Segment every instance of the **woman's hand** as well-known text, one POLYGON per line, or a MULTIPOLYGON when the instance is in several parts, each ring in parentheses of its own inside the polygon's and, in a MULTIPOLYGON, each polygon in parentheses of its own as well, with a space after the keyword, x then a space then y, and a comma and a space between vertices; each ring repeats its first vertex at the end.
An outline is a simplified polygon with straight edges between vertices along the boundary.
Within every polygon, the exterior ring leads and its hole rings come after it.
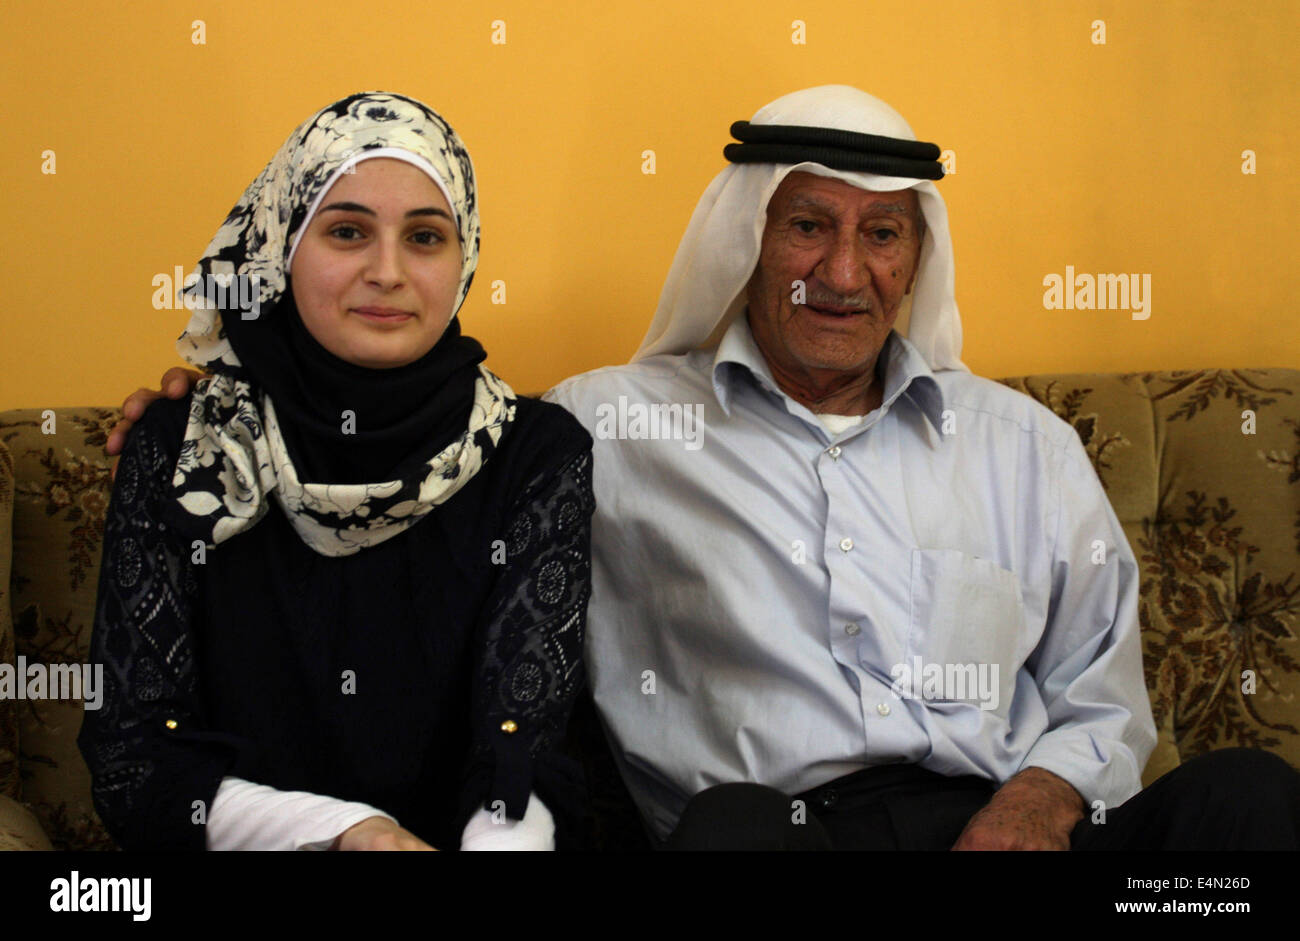
POLYGON ((160 383, 160 392, 141 388, 129 396, 123 403, 124 416, 111 431, 106 442, 106 452, 110 457, 120 454, 125 444, 128 431, 141 417, 150 403, 163 396, 174 399, 180 399, 188 394, 203 375, 195 371, 179 367, 173 367, 165 372, 160 383))
POLYGON ((338 838, 332 848, 339 851, 434 851, 434 848, 386 817, 376 816, 366 818, 343 832, 338 838))

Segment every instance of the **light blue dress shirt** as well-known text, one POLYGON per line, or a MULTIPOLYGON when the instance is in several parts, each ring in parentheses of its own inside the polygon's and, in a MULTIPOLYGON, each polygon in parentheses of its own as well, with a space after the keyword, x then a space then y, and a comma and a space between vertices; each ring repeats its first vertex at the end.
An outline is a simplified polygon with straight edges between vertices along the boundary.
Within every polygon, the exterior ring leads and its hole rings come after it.
POLYGON ((1028 765, 1048 769, 1072 784, 1086 800, 1113 808, 1136 793, 1156 736, 1142 673, 1137 612, 1138 570, 1130 548, 1075 430, 1030 397, 962 371, 933 371, 906 338, 892 332, 883 351, 883 403, 860 424, 833 437, 811 412, 779 390, 742 316, 714 352, 663 355, 570 378, 548 393, 594 435, 593 593, 588 614, 587 661, 595 696, 629 789, 656 834, 667 836, 691 795, 718 783, 753 780, 795 794, 865 767, 906 761, 946 775, 979 775, 1001 784, 1028 765))

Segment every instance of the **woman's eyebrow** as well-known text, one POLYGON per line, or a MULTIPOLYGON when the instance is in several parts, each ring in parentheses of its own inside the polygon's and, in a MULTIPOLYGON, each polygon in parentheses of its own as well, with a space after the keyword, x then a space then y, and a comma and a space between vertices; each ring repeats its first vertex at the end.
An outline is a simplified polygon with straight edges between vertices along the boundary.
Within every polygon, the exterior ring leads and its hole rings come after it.
MULTIPOLYGON (((361 204, 350 202, 339 202, 323 207, 320 212, 335 210, 364 213, 372 216, 377 215, 373 210, 361 204)), ((423 215, 435 215, 440 216, 450 221, 454 221, 446 212, 436 207, 427 207, 410 210, 405 214, 407 218, 423 215)))

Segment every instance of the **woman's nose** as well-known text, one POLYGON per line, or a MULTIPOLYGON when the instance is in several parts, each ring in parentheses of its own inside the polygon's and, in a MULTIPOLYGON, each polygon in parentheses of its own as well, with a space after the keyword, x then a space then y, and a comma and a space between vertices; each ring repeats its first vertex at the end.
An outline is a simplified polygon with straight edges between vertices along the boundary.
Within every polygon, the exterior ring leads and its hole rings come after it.
POLYGON ((395 238, 381 237, 376 239, 365 274, 367 279, 387 289, 401 283, 404 279, 400 246, 395 238))

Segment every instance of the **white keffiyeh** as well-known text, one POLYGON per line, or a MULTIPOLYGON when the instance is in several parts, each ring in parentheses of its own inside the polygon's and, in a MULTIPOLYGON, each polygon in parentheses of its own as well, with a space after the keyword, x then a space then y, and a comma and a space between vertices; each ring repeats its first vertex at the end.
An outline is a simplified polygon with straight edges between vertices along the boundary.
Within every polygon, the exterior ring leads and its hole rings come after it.
MULTIPOLYGON (((927 225, 914 290, 902 307, 894 327, 914 344, 933 369, 968 369, 961 361, 962 329, 955 298, 954 260, 945 204, 932 181, 836 170, 811 161, 797 164, 752 163, 729 165, 715 177, 698 203, 672 263, 654 319, 633 360, 664 353, 678 354, 717 343, 731 322, 745 308, 745 288, 758 262, 768 202, 788 173, 800 171, 835 179, 876 193, 914 188, 927 225)), ((916 141, 910 125, 889 105, 855 88, 831 84, 786 95, 759 109, 749 123, 830 128, 916 141)))

